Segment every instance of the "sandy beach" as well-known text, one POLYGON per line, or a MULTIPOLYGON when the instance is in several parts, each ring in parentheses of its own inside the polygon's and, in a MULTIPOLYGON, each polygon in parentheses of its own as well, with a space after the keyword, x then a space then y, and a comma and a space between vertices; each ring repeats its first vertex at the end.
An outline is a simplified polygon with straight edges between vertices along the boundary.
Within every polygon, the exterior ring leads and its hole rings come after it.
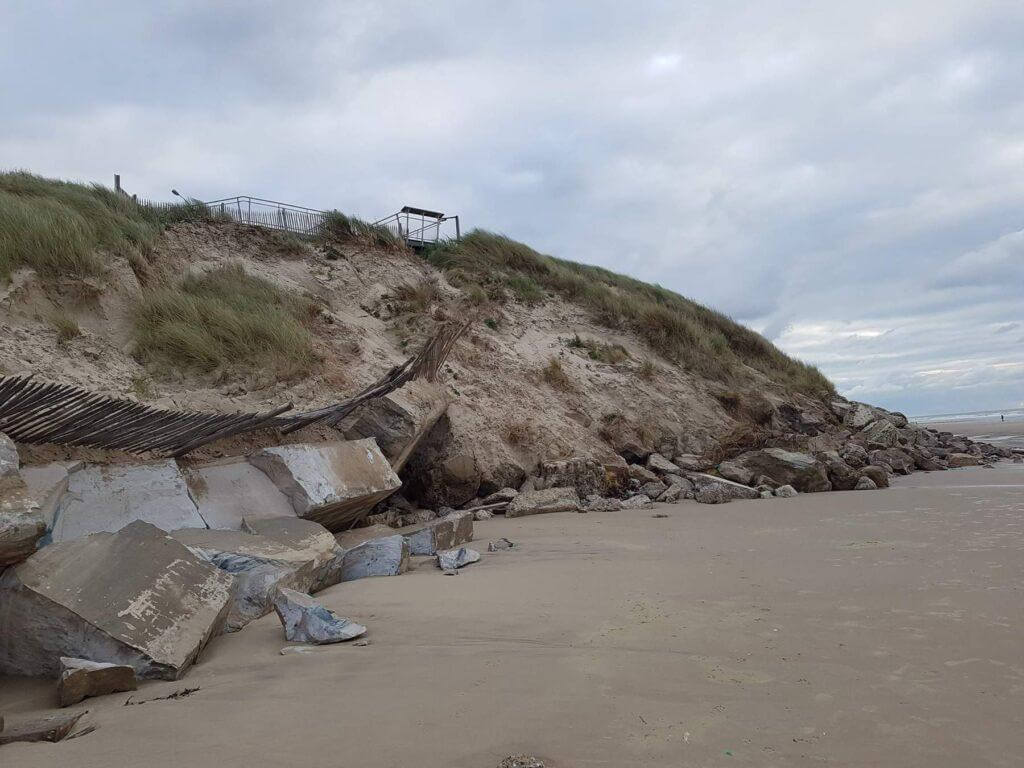
MULTIPOLYGON (((84 701, 97 732, 58 744, 13 744, 0 751, 4 768, 64 765, 88 768, 116 766, 441 766, 491 768, 507 753, 536 753, 550 766, 811 765, 846 766, 1012 766, 1024 756, 1024 556, 1024 466, 1002 462, 993 469, 975 468, 907 476, 886 491, 821 494, 711 506, 688 503, 638 511, 549 515, 478 523, 476 544, 484 560, 446 578, 422 557, 408 575, 348 582, 319 594, 329 608, 369 626, 370 645, 326 646, 314 654, 282 656, 283 632, 273 614, 214 642, 185 680, 143 684, 131 699, 140 702, 187 687, 200 689, 189 697, 124 707, 127 693, 84 701), (520 545, 511 552, 487 554, 486 541, 505 535, 520 545)), ((11 721, 28 712, 55 706, 53 681, 0 678, 0 709, 11 721)))

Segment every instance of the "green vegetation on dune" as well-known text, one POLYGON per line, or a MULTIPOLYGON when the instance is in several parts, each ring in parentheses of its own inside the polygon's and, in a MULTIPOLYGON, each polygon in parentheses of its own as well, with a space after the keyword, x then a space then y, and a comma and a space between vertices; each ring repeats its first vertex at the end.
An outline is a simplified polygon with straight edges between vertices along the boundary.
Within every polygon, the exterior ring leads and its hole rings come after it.
POLYGON ((186 203, 154 207, 139 204, 124 195, 99 185, 87 185, 48 179, 22 171, 0 173, 0 279, 5 278, 16 268, 31 267, 47 280, 65 277, 78 278, 101 274, 104 269, 103 254, 121 255, 130 259, 146 254, 164 226, 177 221, 215 218, 204 206, 186 203))
POLYGON ((308 327, 319 311, 312 301, 246 272, 242 266, 236 264, 218 268, 200 275, 188 275, 175 286, 154 288, 144 292, 135 309, 135 340, 139 359, 172 368, 187 368, 208 372, 218 369, 247 369, 268 371, 283 379, 308 374, 319 360, 308 327))
POLYGON ((596 322, 606 327, 633 331, 661 356, 703 376, 727 382, 741 376, 742 364, 755 368, 782 385, 810 394, 834 393, 834 386, 813 366, 791 358, 760 335, 719 313, 666 289, 600 268, 546 256, 505 236, 475 229, 461 240, 444 243, 427 253, 427 259, 436 267, 449 273, 458 283, 481 286, 493 300, 507 299, 509 293, 527 303, 542 301, 546 290, 588 309, 596 322))

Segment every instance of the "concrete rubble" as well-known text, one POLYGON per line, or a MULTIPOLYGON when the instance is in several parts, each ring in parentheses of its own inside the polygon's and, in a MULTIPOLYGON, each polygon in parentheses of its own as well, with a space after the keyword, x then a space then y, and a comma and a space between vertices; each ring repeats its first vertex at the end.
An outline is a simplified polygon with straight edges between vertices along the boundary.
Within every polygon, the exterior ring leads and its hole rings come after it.
POLYGON ((58 694, 61 707, 66 707, 77 703, 87 698, 128 691, 137 690, 135 671, 131 666, 99 662, 76 658, 62 657, 60 661, 61 665, 61 672, 58 684, 58 694))
POLYGON ((366 627, 348 619, 339 617, 308 595, 288 588, 280 588, 276 594, 273 605, 284 629, 286 639, 290 641, 320 645, 348 641, 365 634, 366 627))
POLYGON ((0 579, 0 611, 4 624, 0 639, 0 674, 59 677, 60 657, 65 656, 132 666, 140 678, 179 679, 188 669, 211 638, 221 632, 232 601, 233 577, 192 554, 185 546, 149 523, 135 520, 116 533, 102 532, 68 542, 47 546, 19 565, 9 568, 0 579))
POLYGON ((249 457, 250 462, 264 472, 290 501, 297 516, 320 523, 330 530, 338 531, 365 515, 374 505, 391 494, 401 486, 401 482, 372 438, 362 440, 332 443, 283 445, 264 449, 249 457))
POLYGON ((333 535, 317 523, 292 517, 287 518, 244 520, 244 531, 184 529, 173 532, 172 536, 186 546, 194 554, 235 577, 235 587, 232 605, 225 623, 225 632, 240 630, 245 624, 270 612, 275 591, 285 586, 302 592, 317 591, 337 581, 340 575, 343 552, 336 542, 333 535))
POLYGON ((459 548, 443 551, 437 553, 437 563, 438 567, 445 571, 458 569, 466 565, 478 562, 480 559, 480 554, 474 550, 466 547, 459 547, 459 548))

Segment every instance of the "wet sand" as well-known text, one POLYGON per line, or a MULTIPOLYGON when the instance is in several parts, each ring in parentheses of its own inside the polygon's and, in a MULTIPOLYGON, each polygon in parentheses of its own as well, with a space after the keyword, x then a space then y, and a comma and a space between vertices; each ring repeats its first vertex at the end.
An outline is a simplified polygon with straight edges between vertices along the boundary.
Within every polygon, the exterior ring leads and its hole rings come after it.
MULTIPOLYGON (((127 693, 85 701, 98 731, 61 744, 17 744, 0 748, 3 767, 68 765, 83 768, 118 766, 437 766, 492 768, 506 753, 537 753, 554 767, 587 766, 1020 766, 1024 748, 1024 467, 1003 462, 995 467, 914 474, 885 491, 815 494, 784 500, 662 506, 667 519, 654 519, 651 510, 495 519, 476 526, 483 561, 446 578, 425 560, 403 577, 370 579, 341 585, 319 594, 329 607, 369 626, 370 646, 335 646, 307 656, 281 656, 282 631, 274 615, 217 640, 185 680, 144 684, 132 698, 141 701, 185 687, 201 687, 189 698, 124 707, 127 693), (487 554, 485 542, 503 535, 519 543, 515 551, 487 554)), ((53 704, 53 682, 0 679, 0 711, 13 716, 53 704)))

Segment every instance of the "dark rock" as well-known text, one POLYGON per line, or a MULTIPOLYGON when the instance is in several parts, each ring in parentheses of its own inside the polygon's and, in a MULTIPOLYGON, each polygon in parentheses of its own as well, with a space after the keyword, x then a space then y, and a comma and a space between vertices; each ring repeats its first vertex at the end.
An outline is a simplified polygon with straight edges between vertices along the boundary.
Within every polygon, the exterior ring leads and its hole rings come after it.
POLYGON ((862 475, 867 477, 872 480, 877 488, 884 488, 889 487, 889 472, 883 467, 875 465, 868 465, 861 470, 862 475))
POLYGON ((540 481, 537 485, 537 489, 573 487, 581 498, 593 493, 601 493, 605 488, 606 482, 604 466, 596 460, 580 457, 577 457, 558 461, 544 462, 540 465, 540 481))
POLYGON ((811 455, 778 448, 767 448, 748 452, 737 457, 734 461, 737 465, 749 469, 753 475, 764 474, 783 484, 789 484, 801 492, 814 492, 831 490, 831 485, 824 467, 811 455))
POLYGON ((510 502, 506 510, 506 517, 516 517, 528 515, 570 511, 578 511, 581 507, 580 498, 574 487, 553 488, 523 492, 510 502))

